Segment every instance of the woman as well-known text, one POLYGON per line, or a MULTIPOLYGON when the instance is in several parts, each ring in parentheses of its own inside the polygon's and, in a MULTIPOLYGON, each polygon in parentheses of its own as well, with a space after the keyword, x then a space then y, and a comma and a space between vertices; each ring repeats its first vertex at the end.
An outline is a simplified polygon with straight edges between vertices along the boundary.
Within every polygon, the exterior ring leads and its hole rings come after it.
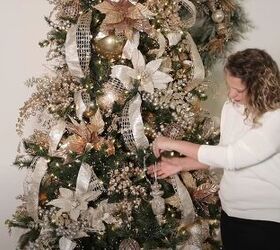
MULTIPOLYGON (((159 158, 161 151, 176 151, 186 156, 181 158, 163 159, 156 170, 158 178, 165 178, 181 171, 211 168, 224 168, 224 174, 221 181, 219 194, 222 206, 221 225, 221 232, 224 250, 269 250, 280 249, 280 242, 278 238, 280 234, 280 79, 279 70, 276 63, 265 51, 257 49, 247 49, 229 56, 225 68, 225 77, 229 90, 228 94, 229 100, 225 102, 221 116, 221 136, 219 145, 215 146, 194 144, 186 141, 179 141, 159 136, 153 143, 154 154, 159 158)), ((153 168, 149 167, 148 172, 153 175, 153 168)))

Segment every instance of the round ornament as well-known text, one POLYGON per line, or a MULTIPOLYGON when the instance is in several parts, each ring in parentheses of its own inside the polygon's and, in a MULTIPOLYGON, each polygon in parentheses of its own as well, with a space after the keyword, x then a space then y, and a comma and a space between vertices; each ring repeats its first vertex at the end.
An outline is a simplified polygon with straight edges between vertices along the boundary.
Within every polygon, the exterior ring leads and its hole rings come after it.
POLYGON ((125 101, 126 91, 120 81, 116 79, 109 79, 104 85, 102 89, 103 94, 98 96, 96 101, 100 109, 104 111, 110 111, 112 108, 115 102, 116 102, 121 105, 123 105, 125 101))
POLYGON ((39 201, 41 204, 45 204, 47 202, 48 198, 48 196, 46 192, 40 192, 39 195, 39 201))
POLYGON ((94 39, 93 44, 93 46, 99 54, 106 58, 112 60, 110 59, 115 60, 120 58, 122 54, 123 48, 125 44, 125 40, 123 37, 114 35, 108 35, 103 38, 99 39, 94 39))
POLYGON ((223 11, 220 9, 216 10, 215 10, 212 15, 212 17, 211 15, 213 21, 217 23, 221 23, 224 19, 225 16, 223 11))
POLYGON ((86 109, 83 113, 83 115, 87 118, 89 118, 93 116, 93 114, 94 116, 98 108, 95 103, 94 104, 93 102, 89 104, 86 109))
POLYGON ((140 246, 138 242, 136 240, 132 239, 126 239, 124 240, 120 243, 119 250, 140 250, 140 246))
POLYGON ((164 136, 169 137, 173 139, 180 140, 184 137, 185 133, 185 131, 183 127, 182 128, 181 124, 177 123, 172 123, 170 124, 164 129, 163 134, 164 136))

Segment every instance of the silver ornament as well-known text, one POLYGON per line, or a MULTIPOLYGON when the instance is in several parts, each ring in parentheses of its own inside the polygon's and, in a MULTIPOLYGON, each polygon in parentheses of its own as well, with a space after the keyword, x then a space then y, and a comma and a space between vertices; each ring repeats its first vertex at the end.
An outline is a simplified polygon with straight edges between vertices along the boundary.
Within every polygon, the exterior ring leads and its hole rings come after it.
POLYGON ((163 215, 165 211, 165 202, 164 198, 160 197, 165 193, 161 190, 160 191, 161 185, 156 181, 151 187, 152 190, 151 195, 153 198, 150 202, 152 207, 153 213, 154 213, 159 224, 162 224, 163 222, 163 215))
POLYGON ((217 23, 221 23, 224 19, 225 15, 223 11, 221 9, 217 9, 219 10, 216 10, 213 12, 211 17, 213 21, 217 23))

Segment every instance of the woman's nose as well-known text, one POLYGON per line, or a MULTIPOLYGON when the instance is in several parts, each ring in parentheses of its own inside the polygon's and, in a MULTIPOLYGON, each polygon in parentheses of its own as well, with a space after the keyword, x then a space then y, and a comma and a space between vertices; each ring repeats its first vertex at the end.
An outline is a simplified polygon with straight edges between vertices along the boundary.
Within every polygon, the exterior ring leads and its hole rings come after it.
POLYGON ((231 99, 237 96, 237 92, 234 90, 229 90, 228 95, 229 98, 231 99))

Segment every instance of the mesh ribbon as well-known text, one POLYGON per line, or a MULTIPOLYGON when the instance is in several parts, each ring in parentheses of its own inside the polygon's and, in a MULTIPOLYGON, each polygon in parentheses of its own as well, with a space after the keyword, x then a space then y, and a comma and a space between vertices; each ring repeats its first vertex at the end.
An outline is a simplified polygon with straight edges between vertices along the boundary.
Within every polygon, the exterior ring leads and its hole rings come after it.
POLYGON ((92 37, 90 32, 90 28, 92 17, 92 12, 88 10, 88 12, 80 16, 77 24, 72 26, 68 31, 65 44, 65 48, 66 62, 70 71, 71 75, 78 78, 82 78, 89 73, 89 65, 91 57, 91 41, 92 37))
POLYGON ((142 101, 140 96, 138 93, 135 97, 126 104, 123 110, 121 121, 121 131, 124 138, 124 140, 128 148, 132 151, 136 151, 136 149, 142 148, 146 148, 150 145, 149 144, 148 140, 144 133, 144 127, 142 118, 140 110, 142 101))

